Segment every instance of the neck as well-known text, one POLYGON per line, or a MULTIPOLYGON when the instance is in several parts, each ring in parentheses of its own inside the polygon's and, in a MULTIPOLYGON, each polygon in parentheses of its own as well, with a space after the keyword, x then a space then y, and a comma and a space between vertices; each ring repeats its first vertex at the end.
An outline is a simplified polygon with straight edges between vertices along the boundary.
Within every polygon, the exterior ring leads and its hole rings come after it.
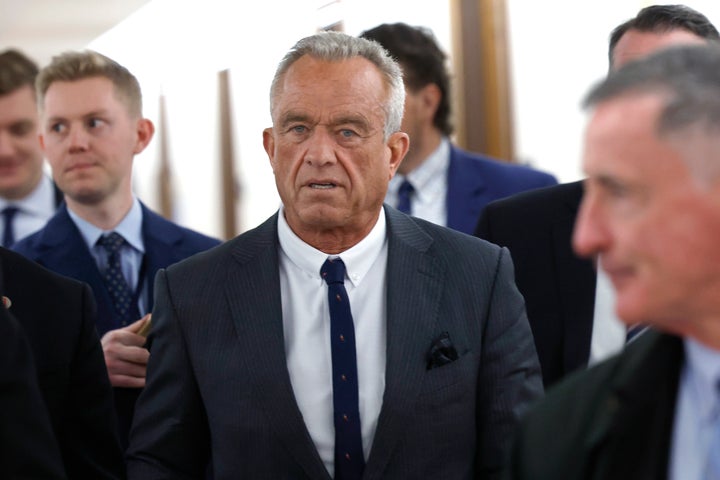
POLYGON ((410 147, 407 154, 398 167, 398 172, 403 175, 407 175, 425 162, 425 161, 439 146, 443 137, 442 132, 433 127, 424 130, 423 134, 410 139, 410 147))
POLYGON ((65 200, 69 209, 88 222, 103 230, 111 230, 115 228, 129 212, 133 203, 133 196, 131 194, 116 198, 107 198, 98 203, 90 204, 85 204, 74 200, 66 196, 65 200))

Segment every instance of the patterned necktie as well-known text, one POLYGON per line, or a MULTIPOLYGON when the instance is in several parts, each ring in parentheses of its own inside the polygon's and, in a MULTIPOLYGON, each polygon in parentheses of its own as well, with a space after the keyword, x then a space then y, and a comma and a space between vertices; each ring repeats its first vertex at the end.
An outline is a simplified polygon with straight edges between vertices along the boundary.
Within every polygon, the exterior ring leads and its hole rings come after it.
POLYGON ((720 480, 720 381, 716 386, 716 402, 713 425, 713 434, 706 457, 706 464, 704 469, 703 480, 720 480))
POLYGON ((5 208, 1 212, 3 219, 3 232, 2 245, 7 248, 11 247, 15 243, 14 224, 14 218, 19 209, 13 206, 9 206, 5 208))
POLYGON ((124 326, 140 317, 137 307, 132 305, 132 300, 133 294, 124 277, 122 272, 120 251, 126 240, 119 233, 113 232, 109 234, 101 236, 97 243, 106 250, 108 257, 107 267, 103 273, 103 279, 112 300, 114 308, 121 320, 121 326, 124 326))
POLYGON ((328 285, 328 296, 331 321, 331 344, 335 441, 334 463, 335 467, 335 480, 356 480, 361 478, 365 465, 362 447, 362 439, 359 412, 356 351, 354 326, 347 293, 344 286, 345 266, 340 258, 330 259, 328 258, 321 268, 321 275, 328 285))
POLYGON ((406 179, 401 183, 398 192, 398 200, 397 209, 406 214, 411 214, 411 197, 415 190, 412 184, 406 179))

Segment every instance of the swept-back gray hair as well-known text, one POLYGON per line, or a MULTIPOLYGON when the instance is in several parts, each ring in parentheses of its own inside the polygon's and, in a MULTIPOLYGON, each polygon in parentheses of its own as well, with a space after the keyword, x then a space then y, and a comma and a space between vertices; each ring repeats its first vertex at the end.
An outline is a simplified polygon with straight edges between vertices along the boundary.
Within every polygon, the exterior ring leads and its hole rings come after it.
MULTIPOLYGON (((686 133, 702 134, 709 139, 720 140, 720 44, 678 46, 664 49, 645 58, 628 64, 609 76, 589 91, 583 103, 584 108, 592 108, 598 104, 621 96, 639 94, 658 94, 665 100, 655 128, 659 139, 686 133)), ((703 165, 688 165, 697 175, 720 175, 720 147, 715 158, 706 158, 702 160, 703 165)))
POLYGON ((304 38, 297 42, 279 63, 272 82, 270 94, 271 115, 284 76, 293 63, 306 55, 325 61, 334 62, 360 57, 367 59, 377 67, 384 77, 389 88, 389 96, 386 103, 383 107, 385 114, 384 136, 386 140, 391 134, 400 130, 404 106, 405 92, 402 76, 402 72, 398 64, 393 60, 382 46, 376 42, 337 32, 323 32, 304 38))

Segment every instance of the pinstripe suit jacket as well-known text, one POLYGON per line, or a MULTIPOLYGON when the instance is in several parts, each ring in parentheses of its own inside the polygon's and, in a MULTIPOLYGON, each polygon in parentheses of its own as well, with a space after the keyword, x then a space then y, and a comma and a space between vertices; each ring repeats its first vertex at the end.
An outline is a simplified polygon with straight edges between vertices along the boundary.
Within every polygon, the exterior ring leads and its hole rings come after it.
MULTIPOLYGON (((542 393, 539 367, 522 299, 514 283, 509 252, 479 239, 409 217, 385 206, 388 229, 387 300, 387 369, 383 404, 363 480, 426 478, 461 479, 492 478, 504 467, 511 433, 524 406, 542 393), (427 355, 433 342, 443 332, 448 332, 460 357, 452 363, 428 370, 427 355)), ((129 479, 201 478, 209 465, 216 479, 331 479, 309 435, 293 394, 285 358, 281 309, 276 215, 258 227, 217 248, 158 272, 153 335, 147 385, 138 403, 128 455, 129 479)))

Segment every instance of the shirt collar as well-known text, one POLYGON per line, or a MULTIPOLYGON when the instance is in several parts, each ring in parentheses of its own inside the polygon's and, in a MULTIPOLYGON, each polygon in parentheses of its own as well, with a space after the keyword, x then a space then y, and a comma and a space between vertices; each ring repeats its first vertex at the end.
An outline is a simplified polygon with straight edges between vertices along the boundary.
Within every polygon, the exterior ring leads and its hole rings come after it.
POLYGON ((390 180, 389 190, 396 195, 400 185, 405 178, 411 183, 414 188, 415 195, 424 200, 431 200, 425 199, 425 195, 429 195, 427 185, 440 176, 446 175, 450 159, 450 144, 447 137, 443 137, 439 145, 421 164, 406 175, 396 175, 390 180))
POLYGON ((68 208, 68 213, 78 228, 84 240, 91 249, 97 242, 101 235, 114 231, 118 233, 134 248, 144 254, 144 243, 142 239, 142 209, 139 200, 133 196, 133 202, 130 210, 117 226, 114 229, 106 231, 101 229, 80 217, 68 208))
POLYGON ((284 217, 284 209, 281 205, 278 215, 278 236, 280 248, 295 265, 311 277, 317 278, 319 282, 323 282, 320 272, 321 267, 328 257, 340 257, 345 265, 348 277, 352 283, 356 287, 361 283, 382 250, 386 242, 386 222, 384 208, 380 213, 377 222, 367 236, 354 246, 338 255, 329 255, 316 249, 303 241, 292 231, 284 217))
POLYGON ((698 401, 699 413, 699 418, 710 420, 715 412, 714 408, 720 408, 720 392, 717 387, 720 380, 720 353, 690 338, 684 338, 687 372, 689 376, 689 386, 693 389, 698 401))
POLYGON ((21 211, 32 214, 43 215, 48 212, 48 206, 53 206, 55 202, 54 195, 54 191, 52 181, 48 176, 43 175, 40 181, 33 191, 28 195, 21 199, 17 200, 9 200, 4 198, 0 198, 0 210, 10 205, 16 206, 21 211))

